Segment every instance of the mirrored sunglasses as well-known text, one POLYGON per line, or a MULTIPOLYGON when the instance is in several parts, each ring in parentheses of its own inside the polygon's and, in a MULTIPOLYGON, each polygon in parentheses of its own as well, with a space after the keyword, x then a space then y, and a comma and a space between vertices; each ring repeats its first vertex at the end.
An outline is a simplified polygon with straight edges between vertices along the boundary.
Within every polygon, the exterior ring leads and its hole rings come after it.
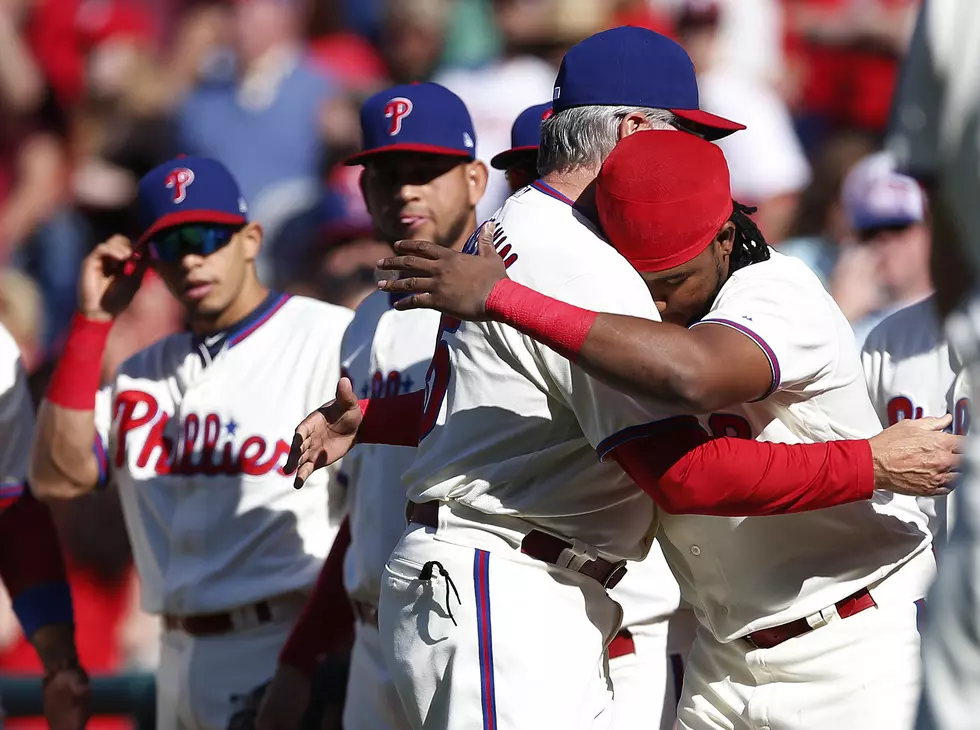
POLYGON ((166 263, 178 263, 187 255, 209 256, 227 245, 235 234, 241 230, 241 226, 233 226, 209 224, 188 224, 163 231, 150 240, 149 247, 153 259, 166 263))

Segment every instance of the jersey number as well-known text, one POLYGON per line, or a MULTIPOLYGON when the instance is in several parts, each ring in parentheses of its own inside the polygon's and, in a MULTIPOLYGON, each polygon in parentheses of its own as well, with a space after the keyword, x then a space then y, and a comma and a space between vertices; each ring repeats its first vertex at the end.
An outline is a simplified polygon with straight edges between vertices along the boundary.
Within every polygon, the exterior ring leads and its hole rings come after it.
POLYGON ((425 398, 420 426, 419 441, 425 438, 434 428, 447 393, 451 372, 451 363, 448 344, 443 338, 444 333, 453 333, 458 330, 461 324, 459 320, 443 315, 440 324, 439 335, 434 354, 426 374, 425 398))

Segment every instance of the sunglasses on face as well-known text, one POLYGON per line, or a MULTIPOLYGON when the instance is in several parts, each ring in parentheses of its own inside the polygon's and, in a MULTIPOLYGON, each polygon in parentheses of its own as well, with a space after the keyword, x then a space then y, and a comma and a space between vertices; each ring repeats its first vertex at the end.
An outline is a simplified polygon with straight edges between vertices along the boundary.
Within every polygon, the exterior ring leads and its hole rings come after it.
POLYGON ((149 241, 149 248, 153 259, 165 263, 178 263, 187 255, 209 256, 227 245, 237 232, 241 230, 241 226, 228 226, 209 224, 189 224, 165 230, 149 241))

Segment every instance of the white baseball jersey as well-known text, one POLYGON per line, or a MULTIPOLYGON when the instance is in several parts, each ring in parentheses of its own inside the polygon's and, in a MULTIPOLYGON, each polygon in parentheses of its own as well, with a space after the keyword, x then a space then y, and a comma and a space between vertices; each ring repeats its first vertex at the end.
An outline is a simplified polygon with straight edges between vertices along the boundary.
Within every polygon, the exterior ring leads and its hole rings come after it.
MULTIPOLYGON (((743 518, 661 515, 664 551, 677 576, 685 598, 694 606, 699 618, 721 642, 813 614, 886 575, 931 544, 927 521, 912 498, 879 492, 870 500, 802 514, 743 518)), ((770 260, 738 269, 723 286, 709 314, 695 326, 711 323, 736 329, 752 339, 768 355, 773 375, 772 390, 763 399, 701 417, 702 424, 716 435, 728 435, 784 443, 800 443, 869 438, 882 430, 868 396, 855 341, 846 319, 813 273, 799 260, 773 252, 770 260)))
POLYGON ((8 330, 0 323, 0 512, 11 504, 23 493, 27 479, 30 450, 34 424, 34 413, 18 346, 8 330))
MULTIPOLYGON (((934 297, 930 296, 887 317, 869 335, 862 350, 862 361, 872 403, 883 426, 890 426, 905 418, 937 417, 950 413, 954 414, 953 433, 965 433, 966 404, 955 399, 953 386, 960 364, 955 352, 949 345, 935 309, 934 297)), ((921 497, 916 501, 929 519, 929 526, 936 541, 944 541, 947 534, 947 497, 921 497)))
POLYGON ((241 323, 202 340, 189 333, 171 335, 132 357, 121 366, 113 382, 100 392, 96 406, 97 452, 103 455, 104 472, 118 487, 142 588, 143 610, 189 616, 224 611, 297 590, 306 590, 314 583, 340 521, 343 499, 334 486, 332 470, 320 470, 300 491, 282 471, 296 424, 314 409, 333 398, 340 371, 339 354, 341 337, 353 314, 349 310, 309 299, 273 293, 241 323))
MULTIPOLYGON (((405 530, 407 497, 401 477, 415 459, 416 450, 412 447, 359 444, 344 458, 342 473, 348 489, 348 507, 352 538, 345 560, 344 583, 349 596, 376 605, 380 594, 380 581, 386 562, 405 530)), ((344 336, 341 351, 343 371, 351 380, 359 398, 381 398, 412 392, 423 387, 438 333, 440 314, 433 310, 398 311, 392 308, 390 294, 378 292, 369 296, 358 308, 344 336)))
MULTIPOLYGON (((630 427, 676 415, 672 410, 643 404, 593 379, 568 360, 509 327, 494 323, 463 323, 442 318, 441 335, 426 381, 426 401, 418 457, 404 478, 412 501, 453 500, 484 513, 517 516, 543 530, 590 545, 611 557, 641 559, 649 549, 656 525, 655 505, 614 463, 600 462, 595 449, 606 449, 610 438, 630 427)), ((561 300, 590 309, 658 320, 658 313, 646 285, 630 264, 602 239, 593 225, 569 200, 539 181, 510 197, 494 217, 497 222, 496 244, 512 279, 561 300)), ((466 250, 475 244, 475 232, 466 250)))

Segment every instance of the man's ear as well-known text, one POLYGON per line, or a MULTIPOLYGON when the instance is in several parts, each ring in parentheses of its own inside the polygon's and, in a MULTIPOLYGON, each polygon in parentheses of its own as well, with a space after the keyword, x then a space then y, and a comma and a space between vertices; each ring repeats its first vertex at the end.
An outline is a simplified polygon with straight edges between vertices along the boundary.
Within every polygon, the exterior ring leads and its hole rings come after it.
POLYGON ((715 236, 715 241, 721 253, 726 256, 730 256, 733 249, 736 229, 735 224, 731 221, 727 221, 715 236))
POLYGON ((240 230, 239 235, 243 243, 246 260, 253 261, 257 259, 263 240, 263 230, 262 225, 254 221, 247 224, 240 230))
POLYGON ((488 170, 485 164, 481 160, 476 160, 466 164, 467 187, 469 192, 469 201, 470 205, 475 206, 482 198, 486 190, 488 179, 488 170))
POLYGON ((631 112, 624 117, 621 121, 618 128, 618 139, 621 140, 638 131, 650 128, 650 124, 645 115, 641 112, 631 112))
POLYGON ((368 213, 373 217, 372 204, 371 197, 368 193, 366 179, 368 172, 366 168, 362 168, 358 180, 358 184, 368 213))

